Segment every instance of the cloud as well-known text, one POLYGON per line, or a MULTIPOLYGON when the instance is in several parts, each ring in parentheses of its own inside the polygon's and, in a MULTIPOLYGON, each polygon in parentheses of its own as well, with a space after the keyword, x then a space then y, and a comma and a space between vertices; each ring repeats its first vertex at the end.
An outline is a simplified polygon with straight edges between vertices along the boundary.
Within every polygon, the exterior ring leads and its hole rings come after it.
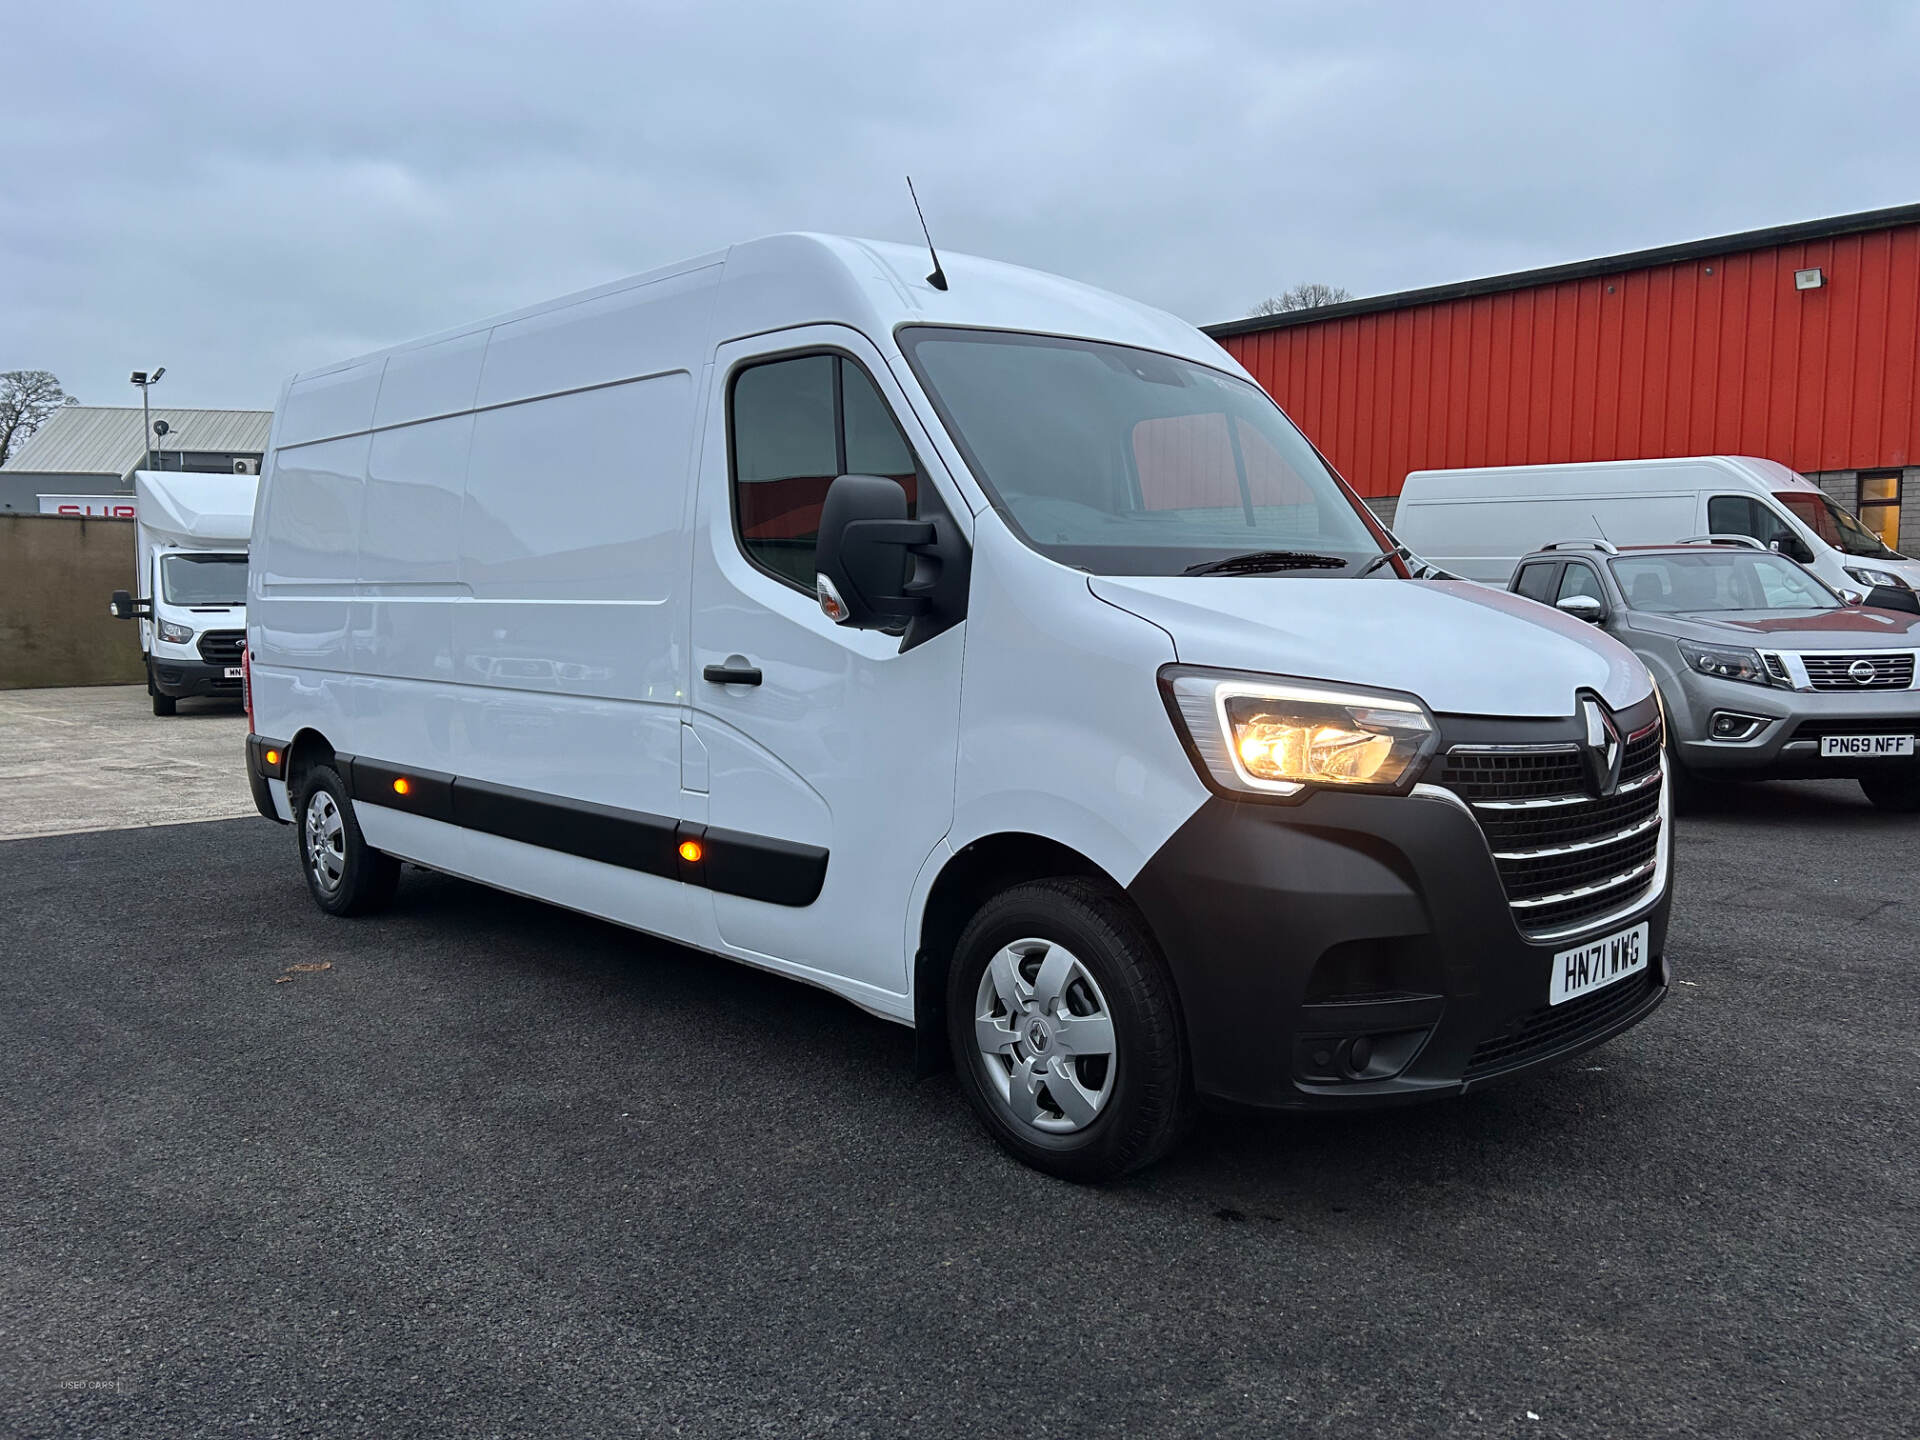
POLYGON ((819 3, 793 5, 575 3, 309 7, 52 5, 11 20, 0 161, 0 368, 51 367, 86 401, 131 403, 127 369, 167 363, 169 404, 268 405, 286 373, 778 229, 821 229, 907 240, 916 234, 901 175, 914 172, 940 244, 1073 275, 1210 322, 1307 278, 1372 293, 1920 198, 1920 159, 1897 116, 1907 57, 1920 51, 1920 11, 1891 3, 1808 13, 1785 3, 1462 6, 1246 3, 1209 6, 819 3))

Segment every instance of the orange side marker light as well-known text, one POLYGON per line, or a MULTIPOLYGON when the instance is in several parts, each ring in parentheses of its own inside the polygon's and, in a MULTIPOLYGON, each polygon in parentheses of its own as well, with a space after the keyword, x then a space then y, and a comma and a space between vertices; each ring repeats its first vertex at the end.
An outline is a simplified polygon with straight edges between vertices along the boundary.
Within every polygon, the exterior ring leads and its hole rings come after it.
POLYGON ((280 752, 276 749, 268 749, 265 753, 265 762, 271 766, 277 766, 280 761, 280 752))
POLYGON ((411 787, 410 780, 404 776, 396 778, 393 782, 393 789, 396 794, 404 796, 410 793, 411 787))
POLYGON ((683 860, 692 863, 698 863, 703 857, 703 848, 699 841, 690 838, 679 842, 678 853, 683 860))

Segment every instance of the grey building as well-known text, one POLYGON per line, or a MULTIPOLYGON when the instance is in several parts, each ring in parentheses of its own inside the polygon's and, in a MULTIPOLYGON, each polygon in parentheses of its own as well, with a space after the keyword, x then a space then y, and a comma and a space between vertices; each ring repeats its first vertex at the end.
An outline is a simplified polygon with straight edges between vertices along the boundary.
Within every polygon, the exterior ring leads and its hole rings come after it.
MULTIPOLYGON (((141 407, 81 406, 62 407, 0 467, 0 513, 40 514, 42 495, 132 496, 132 471, 148 465, 141 407)), ((154 408, 151 419, 166 422, 168 434, 153 439, 152 469, 232 473, 236 461, 258 463, 264 454, 271 418, 270 411, 154 408)))

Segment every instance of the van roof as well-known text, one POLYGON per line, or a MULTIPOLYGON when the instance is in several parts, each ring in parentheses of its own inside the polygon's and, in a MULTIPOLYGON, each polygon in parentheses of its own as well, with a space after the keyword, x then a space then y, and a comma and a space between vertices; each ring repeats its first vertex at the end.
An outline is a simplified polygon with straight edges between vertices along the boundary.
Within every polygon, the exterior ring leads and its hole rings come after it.
POLYGON ((1785 489, 1817 491, 1819 487, 1798 472, 1772 459, 1733 455, 1704 455, 1539 464, 1417 470, 1408 474, 1402 490, 1444 488, 1445 481, 1511 477, 1531 485, 1545 485, 1599 475, 1641 472, 1660 473, 1685 468, 1711 468, 1743 487, 1772 491, 1785 489))
POLYGON ((1011 329, 1109 341, 1175 354, 1242 375, 1242 368, 1215 343, 1177 316, 1064 277, 970 255, 940 252, 949 288, 941 292, 925 280, 931 264, 925 247, 823 234, 791 233, 770 236, 295 374, 289 384, 569 308, 627 290, 719 268, 714 334, 719 341, 811 323, 847 323, 877 337, 908 323, 1011 329))

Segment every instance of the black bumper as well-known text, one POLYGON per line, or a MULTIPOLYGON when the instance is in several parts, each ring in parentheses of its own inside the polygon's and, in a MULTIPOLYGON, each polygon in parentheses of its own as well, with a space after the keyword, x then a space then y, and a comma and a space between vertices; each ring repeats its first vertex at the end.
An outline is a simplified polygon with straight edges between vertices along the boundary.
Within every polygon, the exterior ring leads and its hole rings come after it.
POLYGON ((286 780, 286 743, 251 733, 246 742, 246 767, 250 790, 257 809, 262 816, 278 823, 284 823, 276 810, 268 783, 269 779, 286 780))
POLYGON ((1443 799, 1321 792, 1290 808, 1211 798, 1167 843, 1128 887, 1168 956, 1184 1012, 1198 1093, 1233 1105, 1295 1109, 1373 1106, 1460 1092, 1475 1083, 1568 1058, 1637 1023, 1660 1003, 1668 986, 1664 955, 1672 877, 1663 875, 1657 898, 1595 931, 1595 937, 1649 922, 1647 968, 1556 1007, 1547 1002, 1552 957, 1588 936, 1536 944, 1520 934, 1480 827, 1468 811, 1443 799))
POLYGON ((150 656, 148 662, 149 678, 154 690, 164 696, 175 698, 206 697, 243 701, 243 681, 239 678, 226 678, 227 665, 155 656, 150 656))

